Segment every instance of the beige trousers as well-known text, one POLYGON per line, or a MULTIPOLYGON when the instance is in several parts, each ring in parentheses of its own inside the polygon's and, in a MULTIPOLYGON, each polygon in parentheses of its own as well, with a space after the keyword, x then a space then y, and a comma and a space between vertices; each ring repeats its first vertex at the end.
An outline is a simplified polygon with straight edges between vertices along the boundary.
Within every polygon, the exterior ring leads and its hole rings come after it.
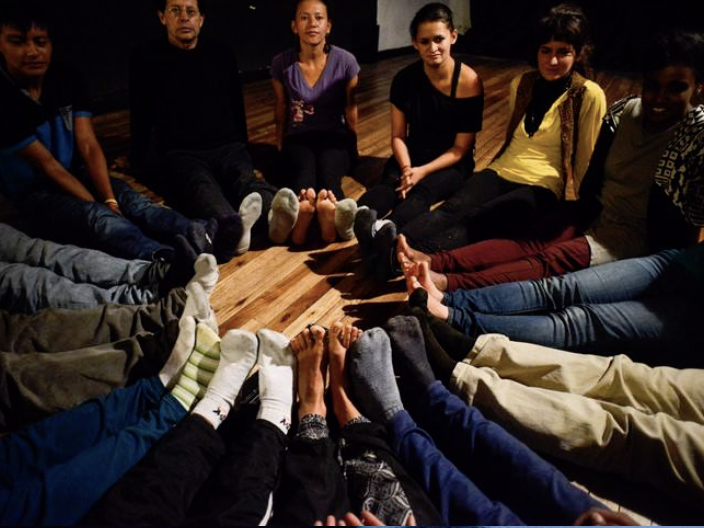
POLYGON ((660 490, 676 497, 700 501, 704 495, 704 370, 661 367, 654 368, 633 362, 626 356, 605 357, 565 352, 536 345, 513 342, 501 335, 486 335, 480 337, 467 358, 455 367, 450 388, 468 403, 477 407, 489 418, 499 423, 535 450, 597 470, 617 473, 633 480, 648 482, 660 490))

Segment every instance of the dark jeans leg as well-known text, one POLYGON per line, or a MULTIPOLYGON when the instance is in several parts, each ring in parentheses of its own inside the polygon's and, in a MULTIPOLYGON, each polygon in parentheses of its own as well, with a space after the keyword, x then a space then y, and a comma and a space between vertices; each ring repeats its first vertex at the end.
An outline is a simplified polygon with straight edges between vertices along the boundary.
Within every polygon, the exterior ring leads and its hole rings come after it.
POLYGON ((312 148, 292 137, 288 137, 284 139, 281 155, 282 171, 284 175, 284 182, 297 194, 303 189, 312 188, 317 189, 316 158, 315 152, 312 148))
POLYGON ((399 202, 389 217, 399 229, 413 220, 428 212, 433 204, 449 198, 455 194, 462 186, 466 176, 461 166, 458 165, 438 171, 426 177, 412 189, 405 199, 399 202))
POLYGON ((208 156, 208 152, 184 151, 167 152, 162 158, 164 187, 167 198, 174 201, 178 209, 191 218, 199 218, 203 219, 227 217, 232 215, 236 212, 226 196, 224 190, 218 182, 215 175, 216 170, 208 156))
POLYGON ((409 414, 404 410, 395 415, 389 426, 390 442, 404 465, 408 468, 412 475, 425 489, 442 515, 443 522, 449 525, 519 526, 525 523, 501 502, 494 502, 489 498, 438 449, 429 435, 417 426, 409 414))
POLYGON ((128 259, 152 260, 152 256, 159 250, 172 248, 148 237, 130 219, 114 214, 105 204, 86 202, 64 194, 51 192, 38 192, 25 197, 20 206, 22 212, 32 227, 33 232, 39 236, 63 243, 67 243, 100 250, 112 255, 128 259))
POLYGON ((436 440, 444 453, 488 496, 507 505, 530 525, 572 525, 581 514, 593 507, 603 507, 600 503, 570 483, 562 473, 497 424, 485 419, 479 410, 467 405, 447 390, 441 382, 437 381, 430 386, 424 401, 420 399, 421 404, 414 407, 418 420, 436 440))
POLYGON ((396 207, 399 202, 399 196, 396 190, 400 183, 400 169, 394 157, 390 157, 385 166, 380 183, 374 185, 363 194, 358 201, 358 206, 365 206, 377 212, 379 218, 382 218, 388 214, 396 207))
POLYGON ((485 170, 470 177, 459 191, 437 209, 423 215, 405 226, 403 233, 407 236, 412 247, 428 253, 453 249, 491 238, 509 238, 522 235, 528 227, 542 215, 547 213, 559 202, 551 191, 540 187, 516 184, 503 179, 491 170, 485 170))
POLYGON ((256 420, 249 428, 228 446, 226 455, 218 464, 214 473, 196 498, 190 510, 186 524, 193 526, 255 526, 260 525, 269 511, 274 490, 279 480, 288 439, 277 427, 263 420, 256 420))
MULTIPOLYGON (((190 415, 165 435, 157 446, 112 487, 82 520, 81 524, 96 526, 106 525, 129 526, 175 526, 184 522, 188 510, 195 496, 225 453, 225 448, 219 433, 208 423, 199 416, 190 415)), ((239 468, 229 468, 236 472, 239 468)))

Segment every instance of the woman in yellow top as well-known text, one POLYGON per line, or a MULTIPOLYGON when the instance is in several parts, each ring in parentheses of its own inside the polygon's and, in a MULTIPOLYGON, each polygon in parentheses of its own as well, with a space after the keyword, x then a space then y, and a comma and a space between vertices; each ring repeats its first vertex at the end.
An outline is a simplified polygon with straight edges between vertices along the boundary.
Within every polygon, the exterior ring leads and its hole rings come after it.
MULTIPOLYGON (((606 101, 603 91, 597 84, 584 78, 577 70, 584 71, 591 47, 587 20, 583 12, 574 6, 563 4, 553 8, 539 21, 537 35, 537 69, 514 78, 510 88, 510 116, 505 145, 488 168, 471 176, 457 193, 434 211, 422 215, 404 226, 402 230, 411 247, 427 253, 453 249, 488 238, 517 236, 537 219, 553 209, 564 196, 566 182, 573 181, 577 190, 586 171, 606 109, 606 101)), ((372 251, 364 255, 366 261, 382 279, 388 277, 393 269, 396 226, 388 220, 377 220, 369 215, 366 227, 373 238, 372 251)))

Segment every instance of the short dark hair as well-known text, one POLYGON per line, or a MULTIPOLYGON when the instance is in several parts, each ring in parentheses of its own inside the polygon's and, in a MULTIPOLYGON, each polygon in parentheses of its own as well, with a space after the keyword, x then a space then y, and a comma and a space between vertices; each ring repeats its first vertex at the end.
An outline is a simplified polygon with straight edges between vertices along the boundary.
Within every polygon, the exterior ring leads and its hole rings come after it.
MULTIPOLYGON (((329 20, 333 21, 332 10, 333 6, 330 0, 316 0, 325 5, 328 17, 329 20)), ((299 5, 306 0, 294 0, 292 3, 292 11, 291 20, 295 20, 299 5)))
MULTIPOLYGON (((207 0, 197 0, 198 9, 201 14, 206 14, 208 8, 207 4, 207 0)), ((167 0, 155 0, 155 8, 161 12, 165 12, 166 7, 167 3, 167 0)))
POLYGON ((0 28, 5 26, 14 28, 24 33, 28 32, 33 26, 41 29, 50 30, 50 18, 45 8, 40 4, 32 0, 2 0, 0 3, 0 28))
POLYGON ((416 13, 410 25, 409 29, 412 39, 415 40, 418 32, 419 27, 422 23, 429 22, 434 22, 441 21, 445 23, 447 27, 451 32, 455 29, 453 21, 453 12, 447 5, 437 2, 433 2, 425 5, 416 13))
POLYGON ((684 66, 692 69, 698 82, 702 82, 704 78, 704 36, 696 32, 672 28, 658 33, 647 42, 643 49, 641 65, 644 74, 665 68, 669 66, 684 66))
POLYGON ((583 60, 587 60, 593 49, 588 20, 583 10, 575 4, 564 3, 553 7, 539 20, 535 36, 535 49, 552 40, 566 42, 573 46, 577 55, 583 60))

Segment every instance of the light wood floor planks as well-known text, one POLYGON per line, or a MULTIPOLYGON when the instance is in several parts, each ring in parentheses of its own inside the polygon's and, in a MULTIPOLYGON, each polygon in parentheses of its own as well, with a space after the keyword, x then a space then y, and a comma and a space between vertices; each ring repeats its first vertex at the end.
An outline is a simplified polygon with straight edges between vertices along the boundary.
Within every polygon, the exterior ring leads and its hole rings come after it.
MULTIPOLYGON (((293 336, 313 321, 328 326, 340 319, 355 322, 364 329, 380 324, 403 308, 406 298, 403 281, 380 285, 365 276, 354 241, 325 246, 312 246, 301 250, 285 247, 256 248, 220 268, 221 278, 212 298, 222 332, 236 327, 254 331, 265 327, 293 336)), ((388 93, 393 74, 416 58, 409 55, 389 59, 361 67, 359 94, 359 148, 362 159, 354 178, 345 177, 343 187, 347 196, 358 198, 370 182, 379 177, 384 162, 391 153, 388 93)), ((632 513, 638 522, 649 526, 654 518, 662 524, 693 524, 697 517, 679 505, 675 506, 648 488, 636 486, 617 478, 566 466, 564 470, 572 480, 615 509, 632 513)), ((474 67, 483 78, 485 89, 484 129, 478 136, 476 151, 477 169, 485 167, 501 146, 508 117, 506 104, 510 79, 529 68, 525 63, 468 56, 462 59, 474 67)), ((244 88, 250 140, 256 165, 266 171, 271 165, 271 154, 274 142, 273 95, 268 81, 248 83, 244 88)), ((128 141, 129 114, 123 111, 96 118, 96 127, 109 158, 125 154, 128 141)), ((631 93, 638 93, 640 84, 635 76, 599 71, 596 81, 605 89, 609 103, 631 93)))

